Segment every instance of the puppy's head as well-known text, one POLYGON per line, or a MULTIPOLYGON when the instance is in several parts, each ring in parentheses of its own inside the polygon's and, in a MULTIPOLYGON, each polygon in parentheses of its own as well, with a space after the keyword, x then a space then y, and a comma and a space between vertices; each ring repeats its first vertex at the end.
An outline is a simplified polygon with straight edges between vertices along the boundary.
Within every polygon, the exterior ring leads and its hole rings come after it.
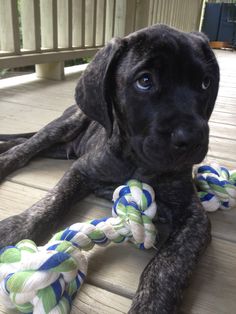
POLYGON ((89 117, 101 123, 107 130, 110 136, 112 132, 112 121, 116 120, 121 132, 125 137, 140 165, 155 172, 163 172, 181 168, 201 162, 208 150, 208 138, 209 134, 208 121, 213 109, 218 90, 219 78, 219 69, 214 55, 209 46, 207 38, 202 33, 185 33, 163 25, 157 25, 136 32, 122 39, 114 40, 98 53, 79 82, 76 95, 77 103, 89 117))

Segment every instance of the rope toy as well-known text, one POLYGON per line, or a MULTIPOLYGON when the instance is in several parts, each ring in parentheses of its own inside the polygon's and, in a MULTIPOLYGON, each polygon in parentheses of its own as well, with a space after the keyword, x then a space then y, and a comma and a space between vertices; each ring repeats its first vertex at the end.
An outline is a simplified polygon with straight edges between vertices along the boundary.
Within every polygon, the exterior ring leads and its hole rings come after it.
POLYGON ((194 181, 198 191, 198 195, 206 211, 211 212, 215 211, 218 209, 228 209, 232 208, 236 206, 236 170, 229 171, 227 168, 219 166, 217 163, 213 163, 210 165, 204 165, 197 168, 195 172, 195 176, 194 181))
POLYGON ((156 204, 154 200, 154 191, 149 185, 133 180, 129 180, 127 185, 118 187, 114 192, 113 196, 114 204, 112 209, 113 217, 98 219, 83 223, 77 223, 62 231, 54 235, 52 239, 44 247, 37 247, 33 241, 29 240, 24 240, 13 246, 8 246, 0 251, 0 296, 6 307, 11 308, 15 308, 22 313, 51 314, 64 314, 69 313, 72 301, 85 278, 87 270, 87 260, 81 250, 90 250, 95 244, 104 246, 111 242, 120 243, 129 240, 142 249, 147 249, 153 247, 156 239, 156 229, 152 222, 152 218, 156 215, 156 204))

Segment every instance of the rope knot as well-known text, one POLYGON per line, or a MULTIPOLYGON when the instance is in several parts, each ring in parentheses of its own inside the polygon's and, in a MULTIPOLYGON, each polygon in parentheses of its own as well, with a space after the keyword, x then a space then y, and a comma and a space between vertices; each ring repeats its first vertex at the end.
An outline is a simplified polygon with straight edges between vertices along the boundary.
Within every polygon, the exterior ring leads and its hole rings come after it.
POLYGON ((10 246, 5 248, 0 251, 0 262, 1 266, 0 273, 0 279, 1 283, 0 296, 7 307, 11 308, 15 308, 21 312, 26 313, 48 313, 50 312, 64 314, 69 313, 72 300, 84 280, 87 269, 87 261, 85 257, 78 248, 74 244, 67 241, 60 241, 52 244, 49 242, 46 246, 37 248, 36 244, 30 240, 23 240, 15 246, 10 246))
POLYGON ((199 197, 205 209, 210 212, 216 211, 218 208, 223 209, 229 209, 236 206, 236 170, 230 171, 224 167, 219 166, 217 163, 213 163, 210 165, 206 165, 198 167, 195 172, 195 182, 198 192, 199 197))
POLYGON ((136 244, 141 248, 149 248, 153 246, 155 242, 156 236, 156 229, 152 222, 152 220, 156 213, 157 207, 156 207, 154 190, 149 185, 140 182, 136 180, 129 180, 126 185, 122 185, 115 190, 113 196, 114 205, 112 211, 114 217, 119 217, 122 222, 126 222, 126 226, 130 231, 130 240, 136 244))

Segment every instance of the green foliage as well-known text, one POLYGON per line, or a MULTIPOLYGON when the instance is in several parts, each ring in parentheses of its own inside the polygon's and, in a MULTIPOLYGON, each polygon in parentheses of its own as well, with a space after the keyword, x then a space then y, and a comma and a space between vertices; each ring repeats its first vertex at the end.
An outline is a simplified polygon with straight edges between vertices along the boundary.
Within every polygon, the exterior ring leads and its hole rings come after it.
POLYGON ((7 69, 1 69, 0 67, 0 79, 3 78, 8 71, 10 69, 6 68, 7 69))
POLYGON ((90 62, 91 60, 91 58, 90 57, 87 57, 83 58, 78 58, 73 60, 69 60, 65 61, 65 67, 76 65, 85 64, 90 62))

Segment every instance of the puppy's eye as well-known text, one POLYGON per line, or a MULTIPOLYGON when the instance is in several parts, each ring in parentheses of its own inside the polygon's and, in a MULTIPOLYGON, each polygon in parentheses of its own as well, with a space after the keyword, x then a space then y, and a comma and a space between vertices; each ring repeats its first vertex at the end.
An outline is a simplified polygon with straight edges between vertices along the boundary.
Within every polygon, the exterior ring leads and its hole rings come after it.
POLYGON ((209 87, 211 83, 211 82, 210 78, 206 76, 203 80, 202 83, 202 88, 203 90, 207 90, 209 87))
POLYGON ((135 83, 136 86, 139 90, 146 91, 151 89, 153 85, 153 83, 152 79, 151 74, 147 73, 144 73, 135 83))

